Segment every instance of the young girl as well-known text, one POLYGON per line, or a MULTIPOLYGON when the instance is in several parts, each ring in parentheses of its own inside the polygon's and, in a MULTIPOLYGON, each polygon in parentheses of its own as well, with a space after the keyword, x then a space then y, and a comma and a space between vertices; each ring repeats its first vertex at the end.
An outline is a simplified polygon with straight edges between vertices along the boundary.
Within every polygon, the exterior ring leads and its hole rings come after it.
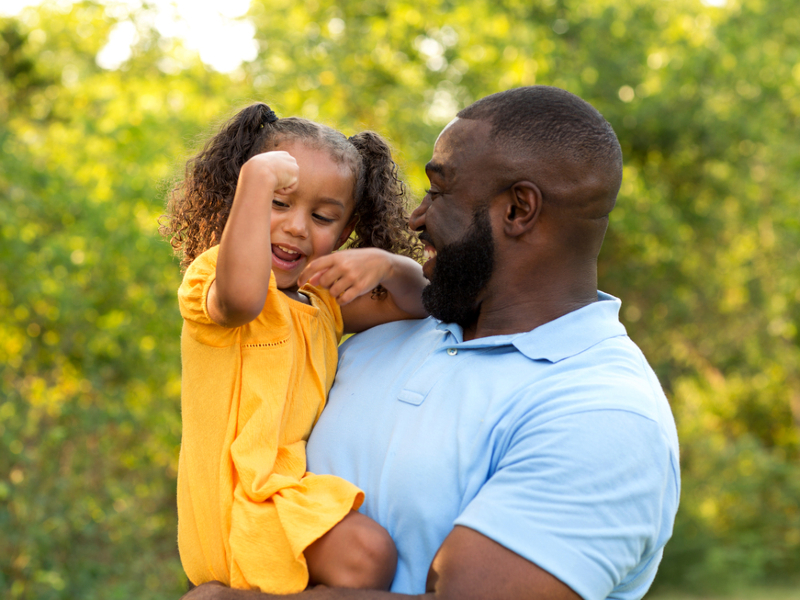
POLYGON ((323 407, 334 378, 340 337, 387 321, 426 316, 419 297, 425 282, 419 265, 411 258, 418 250, 405 225, 404 190, 387 144, 377 134, 365 132, 349 138, 327 127, 299 118, 278 119, 266 104, 255 104, 241 111, 187 164, 185 180, 171 192, 165 233, 188 267, 178 294, 184 324, 182 336, 182 437, 178 481, 178 544, 184 571, 195 586, 215 579, 236 588, 254 588, 273 593, 296 593, 312 583, 344 587, 389 588, 396 565, 396 549, 386 530, 356 511, 364 493, 342 478, 305 472, 305 442, 323 407), (333 253, 355 232, 352 249, 333 253))

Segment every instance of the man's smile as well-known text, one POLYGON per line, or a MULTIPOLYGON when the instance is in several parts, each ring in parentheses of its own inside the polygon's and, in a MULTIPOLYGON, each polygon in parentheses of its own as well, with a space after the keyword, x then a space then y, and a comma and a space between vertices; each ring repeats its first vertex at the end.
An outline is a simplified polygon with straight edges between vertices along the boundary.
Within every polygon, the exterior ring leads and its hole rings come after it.
POLYGON ((435 265, 435 261, 437 254, 437 249, 433 246, 433 242, 427 232, 422 232, 419 236, 420 241, 424 242, 423 257, 424 260, 423 265, 423 275, 429 280, 431 279, 433 270, 435 265))

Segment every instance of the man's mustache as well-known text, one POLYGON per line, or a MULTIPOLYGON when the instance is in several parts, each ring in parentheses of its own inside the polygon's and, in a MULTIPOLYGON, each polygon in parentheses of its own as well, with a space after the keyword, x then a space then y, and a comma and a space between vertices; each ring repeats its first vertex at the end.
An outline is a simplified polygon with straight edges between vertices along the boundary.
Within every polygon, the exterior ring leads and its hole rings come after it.
POLYGON ((427 231, 423 231, 417 235, 417 237, 420 241, 427 242, 429 245, 434 246, 433 242, 427 231))

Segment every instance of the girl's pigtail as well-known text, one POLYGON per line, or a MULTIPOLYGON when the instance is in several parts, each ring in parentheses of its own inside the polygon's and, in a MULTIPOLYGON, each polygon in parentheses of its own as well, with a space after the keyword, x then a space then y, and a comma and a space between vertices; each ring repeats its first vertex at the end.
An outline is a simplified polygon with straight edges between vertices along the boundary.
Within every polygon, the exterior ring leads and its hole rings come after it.
POLYGON ((422 253, 421 245, 408 229, 408 217, 405 184, 398 178, 398 168, 391 155, 391 149, 385 140, 375 132, 365 131, 350 137, 349 141, 358 151, 362 160, 362 167, 357 185, 355 214, 357 218, 354 230, 355 238, 349 247, 354 248, 375 247, 394 253, 405 255, 420 260, 422 253))
POLYGON ((175 186, 169 195, 167 213, 162 219, 161 234, 168 238, 176 252, 182 254, 181 264, 184 269, 201 253, 219 242, 231 209, 240 170, 246 161, 266 146, 265 142, 271 133, 269 125, 277 120, 277 116, 266 104, 258 103, 245 108, 224 124, 219 133, 209 140, 199 154, 187 162, 184 180, 175 186))

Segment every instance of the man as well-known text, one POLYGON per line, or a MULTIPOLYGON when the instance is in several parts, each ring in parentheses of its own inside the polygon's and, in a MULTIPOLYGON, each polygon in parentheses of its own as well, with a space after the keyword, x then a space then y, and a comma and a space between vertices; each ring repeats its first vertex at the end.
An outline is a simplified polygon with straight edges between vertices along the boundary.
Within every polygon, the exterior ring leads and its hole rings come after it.
MULTIPOLYGON (((433 319, 392 323, 360 334, 343 344, 337 377, 327 406, 308 444, 309 471, 343 476, 365 490, 364 512, 385 527, 397 544, 399 560, 392 591, 434 599, 640 599, 651 584, 673 525, 680 489, 677 438, 668 403, 650 367, 618 321, 619 301, 596 290, 596 261, 621 181, 621 150, 612 129, 593 107, 564 90, 536 85, 494 94, 466 108, 441 132, 426 170, 432 186, 409 221, 426 245, 425 276, 431 281, 422 296, 433 319)), ((312 598, 395 598, 388 592, 318 588, 302 593, 312 598)), ((271 596, 205 585, 188 595, 192 598, 267 598, 271 596)))

